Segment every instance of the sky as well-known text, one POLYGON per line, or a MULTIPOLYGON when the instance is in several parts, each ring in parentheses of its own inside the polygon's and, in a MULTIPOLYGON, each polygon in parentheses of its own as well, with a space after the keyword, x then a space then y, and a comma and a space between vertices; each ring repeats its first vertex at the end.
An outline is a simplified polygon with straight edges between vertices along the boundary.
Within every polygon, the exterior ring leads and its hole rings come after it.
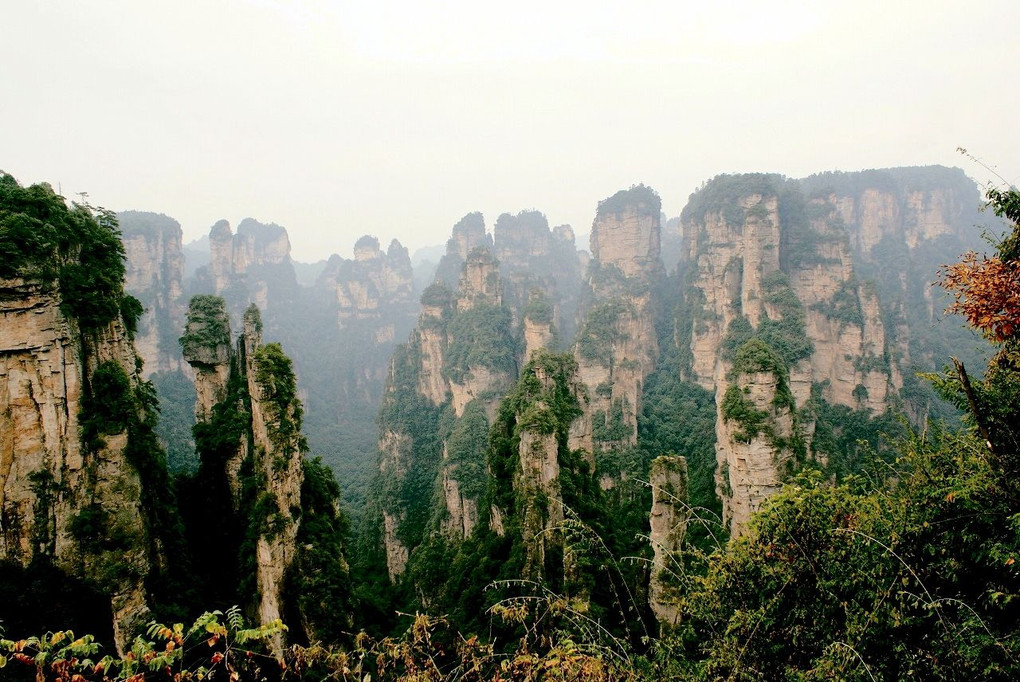
POLYGON ((1020 93, 1015 72, 1020 61, 1020 1, 821 0, 756 2, 741 0, 576 2, 572 0, 365 2, 262 0, 5 0, 0 22, 0 168, 26 184, 47 181, 72 200, 83 191, 94 206, 162 212, 180 221, 187 241, 200 237, 221 217, 235 225, 247 216, 287 227, 295 260, 313 262, 336 252, 348 258, 361 234, 399 240, 411 250, 444 242, 460 216, 482 210, 490 230, 500 213, 539 209, 553 225, 570 223, 578 234, 588 233, 598 201, 640 182, 660 192, 667 215, 678 215, 693 190, 719 173, 776 172, 795 178, 822 171, 933 164, 959 166, 982 184, 995 177, 956 149, 962 147, 1009 182, 1020 182, 1020 93))

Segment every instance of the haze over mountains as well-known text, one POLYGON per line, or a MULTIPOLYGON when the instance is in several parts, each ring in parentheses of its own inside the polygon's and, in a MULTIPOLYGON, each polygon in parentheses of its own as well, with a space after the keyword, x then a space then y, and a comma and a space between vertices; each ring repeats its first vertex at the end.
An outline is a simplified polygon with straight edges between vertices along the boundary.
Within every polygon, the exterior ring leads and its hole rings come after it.
POLYGON ((421 255, 416 269, 401 242, 364 235, 353 244, 353 259, 332 255, 299 282, 286 227, 253 219, 212 224, 206 242, 184 247, 180 225, 166 214, 123 212, 69 206, 47 186, 22 187, 4 175, 5 235, 28 248, 4 266, 2 512, 4 573, 15 589, 51 591, 50 575, 66 577, 87 611, 16 612, 19 623, 65 615, 89 627, 111 628, 109 637, 121 650, 152 613, 187 613, 201 606, 236 604, 265 630, 266 647, 281 659, 293 641, 343 641, 353 627, 388 633, 412 610, 446 614, 459 632, 483 632, 498 605, 547 592, 583 602, 623 642, 642 651, 650 632, 676 633, 691 585, 674 568, 706 548, 736 551, 760 535, 756 514, 808 476, 830 489, 897 463, 896 444, 914 428, 957 423, 960 414, 919 377, 953 357, 973 368, 985 361, 979 337, 944 312, 949 296, 930 284, 938 269, 1000 227, 981 207, 977 186, 958 169, 929 166, 813 175, 799 180, 766 173, 717 176, 703 184, 676 218, 664 217, 658 192, 640 183, 596 202, 587 249, 578 249, 572 226, 551 224, 537 209, 501 214, 491 225, 476 211, 454 223, 444 249, 421 255))
MULTIPOLYGON (((664 326, 683 328, 691 341, 671 343, 685 359, 675 371, 704 390, 725 392, 720 345, 735 326, 782 320, 783 312, 771 299, 796 302, 794 316, 804 328, 804 348, 788 351, 792 391, 801 407, 809 400, 812 385, 824 386, 819 396, 832 403, 879 414, 914 381, 912 367, 931 367, 956 328, 949 322, 930 332, 940 317, 925 275, 973 241, 985 218, 976 213, 977 191, 961 172, 934 167, 815 175, 799 182, 766 175, 721 176, 693 195, 681 218, 664 220, 647 200, 647 216, 601 237, 596 218, 590 250, 577 250, 570 226, 551 227, 538 210, 500 216, 488 234, 482 214, 469 214, 457 224, 433 274, 429 260, 414 271, 407 251, 395 240, 384 249, 376 237, 358 239, 352 260, 334 255, 320 266, 313 284, 299 285, 286 229, 247 219, 234 228, 222 221, 211 228, 207 255, 198 242, 183 250, 179 226, 170 218, 128 211, 120 216, 128 254, 128 288, 147 306, 136 344, 162 394, 185 396, 167 403, 162 428, 176 466, 183 466, 188 453, 185 368, 176 345, 188 296, 199 292, 224 296, 236 327, 244 308, 254 302, 264 314, 266 339, 283 341, 299 376, 309 442, 344 479, 347 500, 360 500, 375 458, 377 435, 375 424, 393 349, 405 341, 419 314, 444 314, 418 301, 433 277, 455 294, 469 255, 480 246, 494 259, 490 275, 500 281, 488 304, 509 310, 520 349, 510 352, 519 367, 537 345, 566 350, 576 343, 587 352, 608 353, 615 334, 625 340, 612 361, 579 355, 589 388, 610 387, 595 395, 600 413, 621 410, 631 446, 645 380, 671 350, 658 347, 664 326), (622 285, 599 283, 619 270, 624 282, 641 277, 661 292, 598 303, 599 295, 622 285), (595 319, 623 315, 630 321, 614 332, 603 330, 577 336, 594 310, 595 319), (524 314, 528 306, 550 308, 546 329, 524 314), (760 216, 762 227, 733 218, 740 210, 760 216), (709 211, 732 205, 728 223, 709 211), (668 319, 681 304, 688 319, 668 319)), ((439 405, 448 389, 461 410, 471 396, 506 390, 512 373, 489 388, 448 386, 441 356, 436 367, 424 370, 434 384, 430 400, 439 405)), ((927 408, 909 402, 904 404, 917 418, 927 408)))

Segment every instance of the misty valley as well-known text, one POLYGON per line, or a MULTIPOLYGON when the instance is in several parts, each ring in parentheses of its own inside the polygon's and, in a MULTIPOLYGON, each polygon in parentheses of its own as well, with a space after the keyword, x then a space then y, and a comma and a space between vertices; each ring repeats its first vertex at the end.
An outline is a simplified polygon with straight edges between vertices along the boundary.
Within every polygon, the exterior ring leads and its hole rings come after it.
POLYGON ((960 168, 922 166, 789 177, 764 173, 719 175, 702 183, 676 217, 664 214, 658 191, 640 183, 592 202, 592 226, 551 225, 541 210, 463 215, 444 244, 415 252, 382 234, 358 238, 351 257, 295 263, 287 227, 251 219, 213 224, 204 238, 187 244, 175 218, 142 210, 114 213, 0 172, 0 680, 742 680, 1017 679, 1020 665, 1020 194, 1014 187, 980 189, 960 168))

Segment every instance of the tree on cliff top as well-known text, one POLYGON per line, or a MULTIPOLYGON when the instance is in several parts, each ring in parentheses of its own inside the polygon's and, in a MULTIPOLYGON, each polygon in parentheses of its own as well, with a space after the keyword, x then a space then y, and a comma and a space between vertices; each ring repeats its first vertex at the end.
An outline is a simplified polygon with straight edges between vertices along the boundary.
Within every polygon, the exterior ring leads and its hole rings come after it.
POLYGON ((115 214, 109 210, 84 204, 68 204, 48 184, 38 184, 23 188, 11 175, 0 173, 0 279, 23 278, 50 284, 56 281, 60 292, 62 313, 76 320, 83 332, 99 329, 123 314, 127 329, 131 332, 142 311, 137 299, 124 294, 123 287, 125 254, 115 214))
POLYGON ((661 212, 661 200, 658 194, 651 188, 643 184, 636 184, 625 190, 621 190, 610 197, 598 203, 597 216, 603 216, 622 213, 629 208, 645 215, 659 216, 661 212))

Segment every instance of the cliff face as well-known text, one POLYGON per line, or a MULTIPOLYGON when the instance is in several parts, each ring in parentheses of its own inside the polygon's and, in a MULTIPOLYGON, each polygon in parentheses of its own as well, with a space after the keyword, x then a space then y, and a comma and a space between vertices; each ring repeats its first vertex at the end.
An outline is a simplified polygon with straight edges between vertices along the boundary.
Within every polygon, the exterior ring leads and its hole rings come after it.
MULTIPOLYGON (((529 304, 539 298, 548 309, 542 313, 541 324, 549 330, 531 337, 525 357, 525 361, 538 342, 551 349, 562 340, 571 339, 575 332, 577 311, 583 283, 583 270, 581 258, 576 249, 573 229, 567 224, 551 229, 545 216, 537 211, 522 211, 515 215, 505 213, 499 216, 494 227, 494 254, 498 261, 506 302, 514 312, 516 324, 528 318, 529 304)), ((539 322, 535 315, 531 315, 532 323, 539 322)))
POLYGON ((290 244, 286 229, 276 224, 264 224, 247 217, 239 224, 235 235, 227 221, 221 220, 212 227, 209 234, 211 259, 208 269, 212 293, 226 298, 230 311, 237 313, 252 302, 265 312, 273 304, 283 304, 295 295, 297 284, 290 256, 290 244))
MULTIPOLYGON (((925 331, 908 301, 932 297, 912 288, 923 271, 934 277, 933 258, 953 259, 952 251, 961 241, 961 219, 974 214, 962 208, 975 191, 948 169, 897 169, 856 174, 825 174, 797 182, 770 175, 720 176, 693 195, 682 216, 686 300, 690 316, 688 379, 717 394, 717 484, 732 531, 739 534, 751 512, 780 485, 787 472, 809 456, 825 462, 827 454, 812 447, 818 405, 841 405, 870 417, 881 416, 915 370, 911 366, 911 348, 923 348, 925 331), (761 342, 775 357, 770 371, 740 368, 739 356, 749 357, 751 342, 761 342), (741 411, 758 425, 750 429, 733 415, 741 411)), ((932 307, 923 304, 921 315, 930 327, 932 307)))
MULTIPOLYGON (((285 578, 296 557, 303 477, 302 454, 306 446, 300 431, 301 408, 296 396, 296 385, 290 363, 277 344, 262 345, 262 320, 254 304, 244 314, 243 329, 235 348, 231 350, 229 320, 222 298, 201 295, 192 299, 185 336, 181 339, 185 357, 195 370, 197 395, 196 416, 199 424, 212 426, 216 440, 237 439, 225 452, 206 453, 203 467, 221 468, 206 475, 221 476, 231 494, 230 506, 234 515, 249 525, 248 533, 254 536, 253 556, 240 560, 254 566, 255 600, 254 608, 259 624, 267 624, 282 618, 285 578), (247 419, 239 428, 237 417, 247 419), (210 457, 219 459, 214 466, 210 457)), ((274 643, 278 651, 282 650, 282 638, 274 643)))
POLYGON ((443 283, 451 289, 456 287, 464 264, 471 252, 480 247, 491 250, 493 245, 492 237, 486 231, 484 219, 481 213, 476 212, 465 215, 452 229, 451 236, 446 245, 446 253, 441 259, 436 271, 435 280, 443 283))
POLYGON ((659 352, 654 315, 654 296, 663 271, 659 256, 659 197, 647 187, 639 186, 619 193, 601 203, 591 233, 592 261, 588 268, 589 305, 584 315, 575 350, 581 379, 587 387, 591 399, 587 416, 591 423, 590 440, 585 428, 577 432, 571 446, 593 452, 596 447, 604 448, 636 444, 637 422, 645 378, 654 370, 659 352))
POLYGON ((678 600, 673 590, 675 571, 683 569, 674 559, 681 547, 690 515, 687 468, 684 457, 660 456, 653 460, 650 467, 649 482, 652 492, 652 504, 649 522, 650 529, 649 538, 653 553, 649 585, 649 604, 657 620, 664 626, 676 625, 679 617, 678 600))
POLYGON ((478 502, 484 490, 484 447, 487 431, 503 393, 514 379, 516 352, 509 311, 503 305, 498 265, 488 248, 480 245, 465 256, 455 293, 438 281, 423 292, 420 320, 393 360, 382 412, 379 475, 393 492, 382 500, 382 540, 391 581, 403 574, 413 549, 435 532, 454 540, 472 535, 479 521, 478 502), (426 487, 433 481, 441 490, 441 505, 433 509, 426 487))
POLYGON ((392 314, 406 314, 409 307, 413 309, 413 272, 408 251, 394 239, 386 252, 381 251, 376 237, 364 236, 355 244, 353 261, 335 255, 331 257, 317 283, 317 287, 325 287, 335 295, 339 326, 343 326, 350 320, 372 319, 381 323, 376 332, 377 341, 383 344, 394 341, 395 327, 392 314))
POLYGON ((196 394, 195 415, 197 421, 206 421, 212 417, 214 407, 226 398, 232 355, 229 317, 222 299, 214 296, 196 296, 191 300, 182 343, 183 357, 194 370, 196 394))
POLYGON ((522 577, 529 579, 569 580, 573 571, 573 560, 564 542, 562 523, 565 518, 565 505, 576 505, 578 500, 568 496, 582 494, 590 487, 593 474, 583 453, 572 451, 568 443, 568 435, 575 421, 583 418, 588 398, 587 389, 580 380, 574 358, 568 354, 555 355, 541 350, 524 368, 515 388, 503 401, 493 431, 506 438, 504 449, 495 447, 489 462, 489 469, 500 491, 493 496, 489 517, 492 531, 502 536, 508 524, 520 532, 520 537, 510 538, 511 542, 519 544, 523 551, 522 577), (560 555, 563 562, 549 561, 551 553, 560 555), (559 575, 548 575, 551 566, 558 566, 559 575))
POLYGON ((479 248, 469 254, 464 265, 456 296, 456 310, 447 328, 447 354, 445 360, 445 373, 449 380, 454 415, 461 418, 468 403, 477 399, 481 401, 491 421, 500 398, 515 376, 514 362, 498 362, 499 356, 506 357, 507 348, 485 348, 486 343, 499 340, 488 335, 508 325, 502 300, 498 264, 487 249, 479 248))
POLYGON ((259 623, 269 623, 282 618, 282 601, 286 575, 297 554, 296 542, 301 504, 301 490, 303 479, 302 458, 306 445, 300 431, 301 408, 296 395, 296 386, 290 368, 290 363, 282 353, 279 344, 262 345, 262 324, 258 309, 253 306, 245 314, 241 345, 250 400, 252 431, 251 452, 256 479, 264 482, 254 512, 264 517, 257 520, 262 526, 256 542, 255 559, 259 623))
POLYGON ((661 208, 661 202, 649 191, 634 189, 619 193, 601 203, 590 237, 591 257, 603 266, 614 266, 626 277, 643 277, 661 268, 660 255, 660 217, 656 209, 661 208))
POLYGON ((49 560, 71 576, 100 581, 102 590, 111 596, 115 641, 123 649, 148 616, 146 591, 142 579, 150 570, 147 523, 141 501, 142 483, 134 462, 129 459, 127 424, 111 424, 100 430, 102 437, 86 445, 78 434, 87 427, 79 419, 95 412, 94 385, 108 376, 118 376, 131 385, 136 384, 135 355, 120 320, 115 320, 84 339, 75 323, 62 313, 60 295, 43 285, 18 279, 0 280, 0 559, 27 565, 38 559, 49 560), (118 535, 120 546, 108 553, 100 538, 84 534, 86 516, 98 522, 107 536, 118 535), (112 576, 111 562, 124 568, 123 576, 112 576))
POLYGON ((164 215, 137 211, 126 211, 118 214, 126 257, 125 290, 140 300, 145 310, 140 320, 133 340, 137 351, 144 361, 144 373, 147 377, 156 372, 170 372, 182 370, 184 365, 176 339, 184 325, 185 307, 182 297, 182 283, 184 268, 181 226, 174 220, 164 215))
MULTIPOLYGON (((130 340, 143 310, 138 300, 124 293, 124 250, 114 213, 86 206, 70 205, 46 184, 23 188, 11 177, 0 172, 0 239, 10 246, 0 264, 0 561, 14 581, 26 580, 41 592, 28 617, 9 604, 3 604, 5 626, 15 626, 19 618, 55 621, 65 615, 49 596, 70 584, 75 590, 109 600, 114 642, 123 651, 148 619, 149 586, 156 591, 176 565, 175 540, 167 531, 174 521, 174 501, 161 451, 152 430, 155 418, 151 387, 140 378, 141 362, 130 340)), ((106 628, 104 608, 100 605, 88 617, 91 627, 106 628)))
POLYGON ((851 245, 858 255, 868 259, 880 244, 901 243, 911 250, 949 236, 960 236, 962 230, 972 227, 965 222, 974 217, 981 200, 976 187, 960 170, 941 167, 891 169, 853 173, 824 173, 806 178, 802 183, 806 190, 831 203, 849 229, 851 245))
POLYGON ((386 378, 389 358, 398 339, 405 338, 414 325, 419 306, 413 291, 413 273, 407 249, 394 239, 384 252, 375 237, 364 236, 355 243, 354 258, 349 260, 333 254, 316 283, 310 298, 333 318, 321 317, 321 324, 330 328, 306 334, 309 349, 325 345, 330 347, 325 354, 329 367, 301 365, 305 383, 335 398, 324 405, 309 405, 312 410, 328 410, 334 420, 348 426, 346 422, 369 419, 379 404, 386 378))

